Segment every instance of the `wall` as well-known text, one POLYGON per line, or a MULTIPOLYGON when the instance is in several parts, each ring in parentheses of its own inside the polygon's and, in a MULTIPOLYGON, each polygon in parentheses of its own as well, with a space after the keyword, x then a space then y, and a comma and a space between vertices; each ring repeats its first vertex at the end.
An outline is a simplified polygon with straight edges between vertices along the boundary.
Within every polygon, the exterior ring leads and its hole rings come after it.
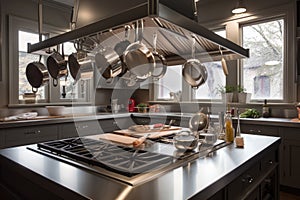
MULTIPOLYGON (((37 21, 38 17, 38 0, 1 0, 1 34, 2 44, 1 48, 2 52, 2 69, 2 81, 0 81, 0 93, 3 95, 0 99, 0 108, 4 108, 8 106, 9 88, 9 71, 8 64, 9 66, 8 53, 9 49, 8 42, 9 35, 8 30, 8 15, 12 15, 27 19, 33 20, 37 21)), ((65 29, 69 28, 69 23, 71 16, 71 7, 58 3, 54 3, 49 0, 43 0, 43 23, 55 26, 59 28, 65 29)), ((38 28, 35 29, 38 30, 38 28)))

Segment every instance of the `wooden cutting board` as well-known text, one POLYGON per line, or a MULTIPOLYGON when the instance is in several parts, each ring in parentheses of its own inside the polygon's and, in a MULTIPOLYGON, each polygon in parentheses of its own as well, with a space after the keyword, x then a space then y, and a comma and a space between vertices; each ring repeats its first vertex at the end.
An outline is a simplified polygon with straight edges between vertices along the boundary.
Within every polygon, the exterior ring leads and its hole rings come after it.
POLYGON ((163 136, 171 135, 175 133, 176 133, 182 129, 181 127, 170 127, 169 129, 159 130, 161 131, 156 131, 138 132, 132 131, 127 129, 117 130, 113 131, 116 133, 129 136, 139 137, 143 136, 147 134, 150 134, 149 138, 155 139, 163 136))
POLYGON ((115 142, 126 145, 132 145, 132 143, 136 140, 138 139, 136 138, 135 138, 127 136, 121 135, 110 133, 105 133, 107 134, 102 134, 98 135, 98 139, 108 140, 114 142, 115 142))
POLYGON ((294 122, 300 122, 300 119, 296 118, 295 118, 290 121, 294 122))

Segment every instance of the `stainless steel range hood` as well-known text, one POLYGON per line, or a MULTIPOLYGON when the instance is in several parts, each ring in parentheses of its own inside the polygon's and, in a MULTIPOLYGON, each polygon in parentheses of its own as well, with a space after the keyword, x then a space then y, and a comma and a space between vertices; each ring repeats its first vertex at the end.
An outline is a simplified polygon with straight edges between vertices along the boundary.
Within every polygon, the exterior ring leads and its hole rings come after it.
POLYGON ((93 37, 97 34, 99 41, 105 41, 110 37, 123 33, 125 25, 132 25, 138 20, 144 20, 144 24, 145 28, 143 40, 150 48, 152 45, 153 32, 147 30, 158 29, 157 49, 165 56, 169 63, 176 62, 177 64, 182 63, 189 57, 191 50, 191 35, 194 34, 197 42, 196 51, 196 56, 203 62, 216 61, 222 59, 221 50, 225 60, 232 60, 249 57, 249 50, 245 49, 234 43, 216 34, 197 23, 194 19, 193 5, 194 0, 136 0, 116 1, 112 0, 108 1, 102 0, 80 0, 78 6, 76 29, 48 39, 35 44, 28 44, 28 52, 30 53, 45 49, 69 41, 73 41, 80 38, 87 37, 93 37))

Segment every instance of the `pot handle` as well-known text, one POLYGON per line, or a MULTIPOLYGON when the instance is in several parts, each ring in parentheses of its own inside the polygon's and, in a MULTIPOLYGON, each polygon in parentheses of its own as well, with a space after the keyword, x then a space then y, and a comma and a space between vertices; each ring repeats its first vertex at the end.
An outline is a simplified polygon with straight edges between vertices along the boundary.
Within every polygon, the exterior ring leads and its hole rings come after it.
POLYGON ((53 79, 53 85, 55 88, 58 84, 58 80, 57 79, 53 79))
POLYGON ((38 89, 39 88, 36 88, 32 87, 32 91, 33 93, 37 93, 38 89))

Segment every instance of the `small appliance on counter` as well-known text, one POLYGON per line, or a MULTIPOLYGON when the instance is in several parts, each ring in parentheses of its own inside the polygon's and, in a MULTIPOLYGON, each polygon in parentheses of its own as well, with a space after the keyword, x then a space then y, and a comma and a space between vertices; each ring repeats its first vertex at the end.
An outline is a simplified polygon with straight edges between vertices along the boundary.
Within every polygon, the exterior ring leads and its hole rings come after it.
POLYGON ((135 110, 136 104, 135 106, 136 103, 134 99, 132 98, 131 97, 128 101, 128 112, 135 112, 135 110))

